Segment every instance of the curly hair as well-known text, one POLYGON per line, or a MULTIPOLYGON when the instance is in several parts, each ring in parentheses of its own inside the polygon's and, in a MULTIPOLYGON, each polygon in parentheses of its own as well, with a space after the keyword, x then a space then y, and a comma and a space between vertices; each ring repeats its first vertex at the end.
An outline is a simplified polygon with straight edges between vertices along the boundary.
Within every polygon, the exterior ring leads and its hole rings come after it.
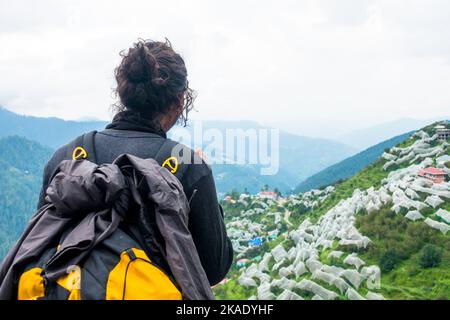
POLYGON ((189 86, 186 67, 184 61, 181 56, 174 51, 169 40, 166 38, 165 42, 160 42, 140 39, 129 49, 120 53, 122 60, 120 64, 115 70, 115 76, 117 83, 117 87, 114 92, 119 96, 120 100, 115 106, 115 111, 133 110, 147 118, 153 119, 162 114, 165 114, 173 104, 179 102, 182 94, 184 97, 184 106, 181 118, 185 126, 189 112, 193 107, 193 102, 195 98, 195 92, 189 86))

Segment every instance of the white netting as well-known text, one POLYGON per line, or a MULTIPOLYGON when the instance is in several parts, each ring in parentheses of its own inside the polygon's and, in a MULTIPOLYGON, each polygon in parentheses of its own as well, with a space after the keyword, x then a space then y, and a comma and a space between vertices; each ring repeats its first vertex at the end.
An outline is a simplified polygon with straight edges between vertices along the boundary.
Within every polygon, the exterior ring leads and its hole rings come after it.
POLYGON ((345 263, 353 266, 357 269, 358 269, 362 266, 365 265, 365 262, 359 258, 357 257, 356 253, 353 253, 349 255, 342 261, 345 263))
POLYGON ((332 283, 332 285, 339 289, 339 290, 341 294, 344 294, 350 286, 346 281, 341 278, 337 277, 336 277, 332 283))
POLYGON ((383 296, 380 294, 369 291, 366 295, 366 299, 371 300, 385 300, 383 296))
POLYGON ((359 272, 355 270, 344 270, 342 273, 342 277, 343 277, 350 282, 349 283, 353 285, 357 290, 361 284, 362 278, 359 272))
POLYGON ((246 287, 256 287, 257 285, 256 281, 253 279, 249 277, 242 277, 242 276, 238 278, 238 283, 243 286, 246 287))
POLYGON ((413 211, 409 211, 405 216, 405 218, 406 218, 413 221, 420 220, 424 219, 424 217, 420 212, 416 210, 411 210, 413 211))
POLYGON ((277 300, 304 300, 301 296, 291 291, 286 289, 277 297, 277 300))
POLYGON ((302 279, 297 285, 297 289, 308 291, 312 293, 317 295, 326 300, 333 300, 337 298, 337 294, 319 285, 312 281, 306 279, 302 279))
POLYGON ((439 209, 435 214, 446 222, 450 224, 450 213, 447 211, 443 209, 439 209))
POLYGON ((450 226, 445 223, 436 221, 429 218, 426 218, 424 222, 431 227, 442 232, 444 235, 450 230, 450 226))
POLYGON ((274 248, 271 252, 271 253, 274 258, 276 262, 280 262, 287 258, 288 256, 287 252, 281 244, 280 244, 274 248))
POLYGON ((323 270, 325 272, 330 273, 337 277, 340 277, 345 270, 346 269, 344 269, 340 267, 327 265, 323 265, 321 270, 323 270))
POLYGON ((279 271, 279 276, 282 277, 287 277, 291 275, 295 272, 294 267, 295 266, 291 265, 287 267, 282 267, 279 271))
POLYGON ((311 273, 313 273, 317 270, 320 270, 322 267, 322 263, 315 259, 311 258, 307 260, 305 264, 306 264, 306 266, 311 273))
POLYGON ((347 296, 349 300, 366 300, 365 298, 361 296, 358 292, 351 288, 349 288, 346 293, 347 296))
POLYGON ((428 196, 425 200, 425 204, 426 203, 430 205, 434 208, 436 208, 445 202, 438 196, 436 195, 430 195, 432 196, 428 196))
POLYGON ((269 253, 265 253, 263 257, 258 266, 258 270, 262 272, 267 271, 268 271, 268 269, 269 263, 272 257, 273 256, 269 253))
POLYGON ((269 283, 262 283, 257 289, 257 296, 258 300, 273 300, 275 299, 275 295, 271 292, 269 283))
POLYGON ((302 262, 298 262, 300 263, 296 264, 294 270, 295 274, 297 277, 302 275, 303 274, 307 272, 305 264, 302 262))
POLYGON ((330 285, 332 285, 333 281, 337 278, 333 274, 321 271, 322 270, 315 270, 312 275, 312 279, 317 279, 322 281, 330 285))
POLYGON ((372 265, 367 267, 363 267, 361 270, 361 277, 365 279, 366 279, 366 284, 368 289, 380 289, 381 287, 381 271, 379 267, 375 265, 372 265))
POLYGON ((273 280, 271 283, 271 287, 278 287, 282 289, 286 289, 291 290, 295 287, 297 283, 293 280, 288 279, 283 277, 283 278, 273 280))

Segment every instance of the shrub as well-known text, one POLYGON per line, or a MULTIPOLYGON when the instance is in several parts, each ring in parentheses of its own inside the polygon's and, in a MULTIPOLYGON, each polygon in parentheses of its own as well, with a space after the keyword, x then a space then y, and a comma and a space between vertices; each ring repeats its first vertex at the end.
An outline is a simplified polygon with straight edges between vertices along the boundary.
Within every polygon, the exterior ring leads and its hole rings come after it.
POLYGON ((388 272, 394 269, 400 260, 400 258, 398 254, 395 250, 391 249, 385 252, 380 258, 379 264, 381 271, 386 272, 388 272))
POLYGON ((442 258, 442 249, 434 245, 429 244, 425 246, 422 248, 421 253, 419 260, 419 265, 423 268, 431 268, 435 267, 441 262, 442 258))

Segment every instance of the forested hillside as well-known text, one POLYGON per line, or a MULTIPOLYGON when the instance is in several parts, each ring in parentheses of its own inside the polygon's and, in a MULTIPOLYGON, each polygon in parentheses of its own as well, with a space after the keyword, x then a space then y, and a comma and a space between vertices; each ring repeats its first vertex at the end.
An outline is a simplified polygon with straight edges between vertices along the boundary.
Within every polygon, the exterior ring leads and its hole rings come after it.
POLYGON ((380 157, 384 150, 392 147, 403 141, 410 136, 413 132, 408 132, 377 144, 361 152, 327 168, 313 175, 302 182, 295 188, 295 193, 304 192, 314 189, 333 184, 339 181, 350 177, 376 160, 380 157))
POLYGON ((43 168, 46 162, 52 154, 52 150, 39 144, 17 136, 0 139, 0 259, 2 259, 6 252, 19 236, 32 213, 36 212, 36 206, 41 185, 43 168))
POLYGON ((450 299, 450 143, 439 139, 433 124, 416 132, 412 137, 385 152, 379 159, 350 178, 321 190, 314 190, 283 198, 269 199, 265 196, 254 196, 233 194, 223 202, 228 230, 236 252, 236 260, 226 280, 214 289, 218 297, 224 299, 310 299, 314 300, 333 299, 450 299), (434 168, 430 172, 444 173, 446 181, 433 180, 422 173, 426 168, 434 168))

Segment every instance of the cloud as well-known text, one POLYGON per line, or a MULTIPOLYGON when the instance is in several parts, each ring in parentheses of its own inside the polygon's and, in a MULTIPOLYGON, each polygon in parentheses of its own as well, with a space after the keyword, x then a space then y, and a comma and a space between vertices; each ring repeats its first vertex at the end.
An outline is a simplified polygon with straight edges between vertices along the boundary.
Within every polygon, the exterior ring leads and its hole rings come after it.
POLYGON ((114 101, 110 91, 114 87, 113 70, 120 60, 118 53, 132 44, 138 37, 160 39, 168 37, 185 58, 190 75, 190 82, 199 91, 196 119, 247 119, 270 124, 278 124, 301 134, 330 135, 322 126, 332 131, 343 131, 404 117, 429 118, 445 115, 449 107, 450 65, 450 5, 449 1, 417 0, 378 0, 241 1, 212 2, 160 1, 14 1, 0 0, 0 104, 20 113, 76 119, 84 117, 111 118, 109 107, 114 101))

